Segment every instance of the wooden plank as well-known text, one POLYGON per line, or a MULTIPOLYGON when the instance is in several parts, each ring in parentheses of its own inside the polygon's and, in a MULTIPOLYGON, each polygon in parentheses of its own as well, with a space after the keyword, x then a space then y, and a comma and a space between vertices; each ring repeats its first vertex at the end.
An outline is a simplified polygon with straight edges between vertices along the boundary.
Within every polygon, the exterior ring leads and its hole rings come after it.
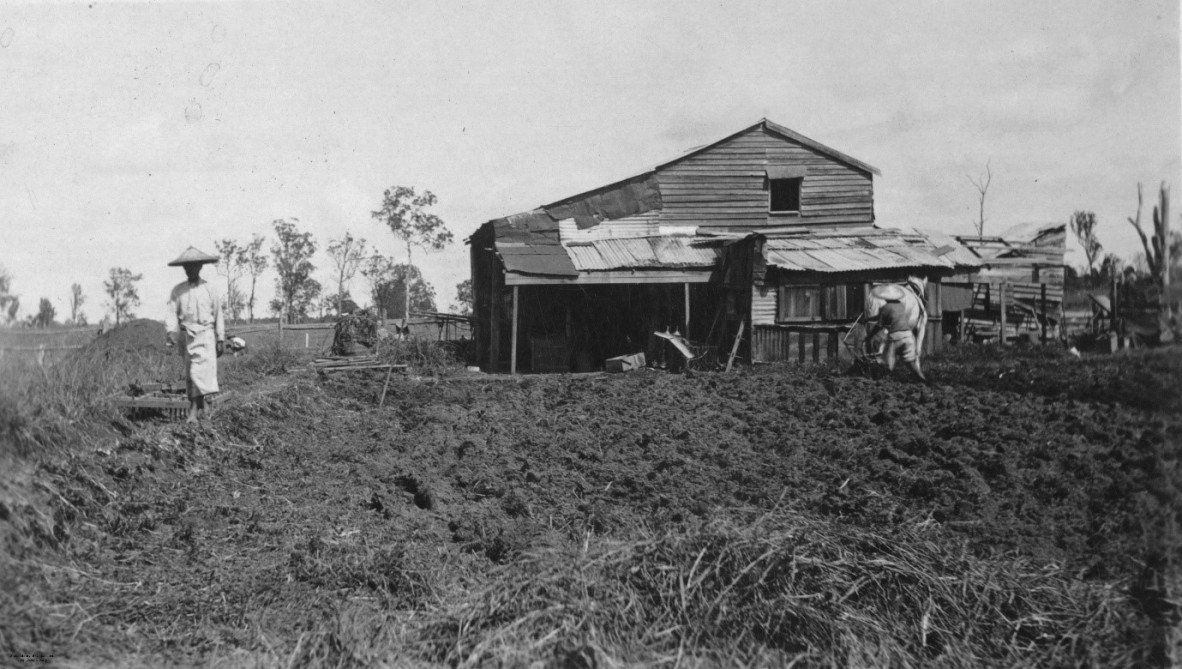
POLYGON ((1061 266, 1062 262, 1029 258, 993 258, 991 259, 982 259, 982 263, 988 266, 1001 267, 1048 267, 1061 266))
POLYGON ((658 180, 661 186, 668 184, 696 184, 706 182, 732 184, 758 184, 762 188, 764 174, 762 171, 751 175, 736 174, 728 172, 721 172, 713 176, 696 173, 660 173, 658 180))
POLYGON ((392 369, 397 367, 396 365, 386 364, 370 364, 368 365, 327 366, 319 366, 315 367, 316 371, 322 373, 346 371, 355 371, 373 369, 392 369))
POLYGON ((741 320, 738 329, 728 360, 725 370, 727 372, 731 371, 743 334, 745 325, 745 320, 741 320))
POLYGON ((1002 347, 1006 346, 1007 320, 1007 307, 1006 284, 1002 283, 999 287, 1000 315, 1000 335, 999 340, 1002 347))
POLYGON ((1040 303, 1041 325, 1041 333, 1040 342, 1045 345, 1047 342, 1047 327, 1048 323, 1047 304, 1047 288, 1046 284, 1042 284, 1041 287, 1040 303))
POLYGON ((535 285, 569 285, 656 284, 683 283, 706 283, 710 281, 713 268, 704 268, 699 271, 664 271, 654 270, 586 272, 572 278, 506 274, 504 278, 506 286, 535 285))
POLYGON ((747 197, 766 196, 768 191, 760 185, 753 185, 749 187, 743 187, 742 184, 711 181, 704 181, 696 183, 685 182, 676 184, 665 184, 661 186, 662 198, 673 198, 710 193, 740 197, 747 197))

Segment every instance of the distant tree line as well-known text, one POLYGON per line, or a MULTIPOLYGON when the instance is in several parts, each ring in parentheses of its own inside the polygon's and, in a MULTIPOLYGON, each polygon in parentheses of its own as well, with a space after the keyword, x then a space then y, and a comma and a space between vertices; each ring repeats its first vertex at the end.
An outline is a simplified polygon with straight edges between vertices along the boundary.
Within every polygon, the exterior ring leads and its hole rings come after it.
MULTIPOLYGON (((406 250, 405 263, 372 251, 368 241, 347 231, 341 238, 329 239, 324 249, 328 257, 331 278, 327 287, 316 278, 315 256, 320 246, 297 218, 276 219, 272 223, 273 238, 256 234, 247 242, 228 238, 214 242, 219 259, 217 270, 226 280, 225 306, 229 319, 255 321, 258 304, 257 291, 260 279, 267 270, 274 271, 274 297, 267 305, 273 315, 290 322, 345 313, 357 309, 360 301, 353 296, 350 285, 361 274, 368 287, 367 304, 383 318, 406 320, 412 312, 436 312, 436 292, 414 262, 416 253, 443 250, 454 238, 441 218, 431 212, 438 199, 429 191, 416 192, 413 187, 395 186, 385 191, 378 209, 371 212, 372 219, 385 227, 406 250)), ((125 267, 111 267, 103 284, 105 321, 118 325, 135 318, 141 304, 139 286, 144 276, 125 267)), ((13 276, 0 266, 0 324, 46 327, 56 324, 58 314, 49 297, 40 297, 37 310, 24 320, 19 319, 21 300, 13 289, 13 276)), ((79 283, 72 283, 69 299, 69 324, 85 325, 88 319, 82 309, 88 301, 79 283)), ((458 309, 465 314, 471 311, 471 280, 466 280, 456 285, 458 309)))

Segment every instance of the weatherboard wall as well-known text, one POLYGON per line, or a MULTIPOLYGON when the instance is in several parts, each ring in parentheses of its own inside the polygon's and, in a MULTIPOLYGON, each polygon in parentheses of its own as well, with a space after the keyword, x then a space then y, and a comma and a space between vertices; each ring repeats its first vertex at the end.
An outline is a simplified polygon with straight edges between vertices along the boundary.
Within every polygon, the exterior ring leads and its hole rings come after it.
POLYGON ((865 225, 874 221, 872 174, 760 127, 756 127, 716 145, 658 169, 656 173, 661 195, 661 224, 694 224, 706 227, 760 228, 766 226, 799 225, 865 225), (770 214, 766 179, 768 167, 794 167, 804 171, 801 194, 801 211, 797 214, 770 214))

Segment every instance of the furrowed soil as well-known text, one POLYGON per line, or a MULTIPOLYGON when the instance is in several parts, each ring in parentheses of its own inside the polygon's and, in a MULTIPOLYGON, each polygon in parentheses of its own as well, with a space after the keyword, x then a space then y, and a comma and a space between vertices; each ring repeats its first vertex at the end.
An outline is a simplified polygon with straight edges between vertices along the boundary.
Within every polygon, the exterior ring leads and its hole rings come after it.
MULTIPOLYGON (((198 427, 149 420, 134 424, 99 444, 25 467, 10 481, 0 513, 7 563, 4 651, 53 656, 63 665, 100 663, 357 666, 385 662, 457 664, 506 661, 487 636, 469 644, 464 620, 504 635, 530 617, 498 619, 493 589, 522 587, 568 555, 616 555, 621 546, 668 546, 679 537, 721 536, 717 527, 760 527, 760 519, 774 516, 794 542, 829 532, 854 539, 831 558, 839 565, 875 545, 900 562, 906 545, 932 551, 932 566, 960 578, 967 560, 1062 575, 1064 587, 1106 592, 1113 636, 1088 642, 1084 620, 1026 640, 1031 649, 1077 634, 1064 660, 1084 665, 1154 657, 1145 632, 1176 613, 1149 610, 1173 577, 1163 566, 1177 550, 1178 459, 1182 433, 1182 355, 1169 351, 1077 359, 1059 353, 974 351, 949 354, 930 363, 931 387, 904 378, 873 379, 819 367, 774 366, 728 374, 671 375, 648 370, 618 375, 506 377, 455 374, 436 379, 394 378, 381 408, 382 375, 356 372, 321 378, 298 372, 238 390, 238 400, 198 427)), ((521 634, 512 663, 642 662, 810 657, 813 648, 753 633, 751 640, 781 655, 736 655, 653 636, 640 646, 624 633, 571 624, 580 634, 521 634)), ((682 599, 708 549, 695 544, 682 569, 682 599)), ((987 645, 976 645, 977 659, 928 656, 936 664, 989 664, 987 645)), ((922 605, 915 613, 916 656, 931 644, 922 605)), ((589 590, 578 599, 589 615, 610 600, 589 590)), ((996 634, 1019 647, 1021 623, 996 634)), ((626 580, 647 567, 639 560, 615 575, 626 580)), ((1012 625, 1018 614, 994 621, 981 611, 982 625, 1012 625)), ((997 650, 993 660, 1023 658, 997 650)))

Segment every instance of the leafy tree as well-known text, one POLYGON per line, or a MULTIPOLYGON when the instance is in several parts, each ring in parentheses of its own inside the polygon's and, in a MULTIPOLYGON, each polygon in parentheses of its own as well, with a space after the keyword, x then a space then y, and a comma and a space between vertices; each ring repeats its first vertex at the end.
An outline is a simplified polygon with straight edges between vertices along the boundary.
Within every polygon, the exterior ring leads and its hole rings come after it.
POLYGON ((288 322, 295 322, 296 318, 306 317, 309 309, 320 292, 321 284, 311 277, 316 267, 310 262, 317 248, 311 233, 299 231, 296 225, 298 218, 289 220, 281 219, 274 221, 273 226, 278 240, 270 247, 278 276, 276 280, 276 298, 271 302, 272 310, 287 314, 288 322))
MULTIPOLYGON (((412 187, 396 186, 385 191, 381 208, 370 213, 374 219, 387 225, 393 234, 407 246, 407 261, 406 266, 415 270, 412 251, 416 247, 426 250, 441 250, 453 240, 453 235, 440 218, 426 210, 437 203, 437 198, 429 191, 425 191, 419 196, 412 187)), ((404 315, 412 310, 412 282, 404 283, 405 299, 404 315)))
POLYGON ((382 256, 371 257, 362 271, 370 283, 372 300, 382 318, 397 318, 405 321, 409 316, 405 296, 409 293, 411 297, 410 311, 435 311, 435 292, 428 282, 424 281, 418 268, 412 265, 398 264, 382 256))
POLYGON ((81 285, 77 283, 72 283, 71 288, 70 308, 71 312, 70 320, 73 324, 84 325, 86 322, 86 316, 81 312, 81 308, 85 301, 85 297, 83 293, 81 285))
POLYGON ((262 251, 262 246, 265 240, 264 236, 255 234, 250 243, 246 244, 240 251, 240 257, 244 262, 245 267, 251 278, 250 294, 245 302, 249 312, 249 319, 253 324, 254 314, 254 306, 256 302, 256 287, 258 279, 268 266, 268 258, 262 251))
POLYGON ((338 315, 342 313, 342 304, 348 295, 348 284, 356 274, 365 258, 367 243, 365 239, 356 239, 348 232, 340 239, 330 241, 327 251, 332 260, 337 271, 337 286, 335 307, 338 315))
POLYGON ((245 296, 237 283, 244 275, 246 268, 245 249, 232 238, 214 242, 220 257, 218 265, 218 272, 227 278, 227 306, 230 312, 231 319, 238 320, 245 307, 245 296))
POLYGON ((53 325, 56 317, 56 311, 51 302, 48 298, 42 297, 39 302, 39 308, 37 313, 30 317, 30 325, 39 328, 46 328, 53 325))
POLYGON ((1096 235, 1097 218, 1092 211, 1075 211, 1070 220, 1070 228, 1085 252, 1089 277, 1095 273, 1095 264, 1100 258, 1102 246, 1096 235))
POLYGON ((460 314, 467 316, 473 314, 474 301, 472 281, 470 278, 462 281, 456 285, 457 300, 460 314))
POLYGON ((119 325, 124 318, 128 319, 135 318, 132 309, 140 305, 137 283, 142 279, 143 274, 133 274, 128 268, 110 268, 109 273, 109 279, 104 281, 104 290, 109 299, 108 306, 114 311, 116 325, 119 325))
POLYGON ((0 316, 4 317, 4 322, 8 324, 15 321, 19 307, 19 297, 11 292, 12 284, 12 276, 6 269, 0 266, 0 316))
POLYGON ((293 323, 299 320, 307 319, 316 307, 317 299, 321 295, 322 287, 319 281, 310 278, 297 286, 292 296, 292 301, 289 305, 284 299, 278 298, 273 299, 269 302, 272 313, 282 318, 286 313, 288 322, 293 323))

